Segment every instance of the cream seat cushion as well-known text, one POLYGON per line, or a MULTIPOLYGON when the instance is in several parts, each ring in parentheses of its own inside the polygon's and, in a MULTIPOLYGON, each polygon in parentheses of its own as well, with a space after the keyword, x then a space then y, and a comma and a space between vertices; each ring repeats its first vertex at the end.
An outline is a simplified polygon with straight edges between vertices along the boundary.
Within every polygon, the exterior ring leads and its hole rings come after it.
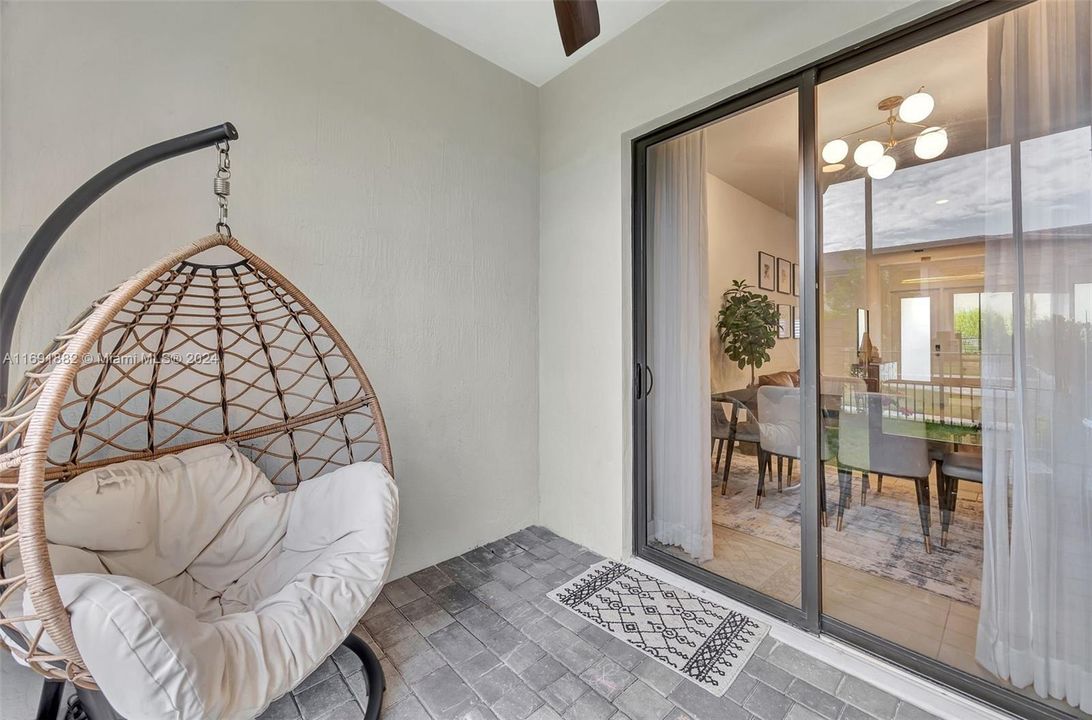
MULTIPOLYGON (((127 461, 80 475, 45 497, 46 532, 58 587, 70 614, 73 633, 82 656, 107 699, 124 717, 143 720, 248 720, 260 714, 270 702, 292 689, 324 660, 350 632, 378 594, 389 571, 398 519, 397 490, 389 473, 378 463, 356 463, 304 482, 292 493, 278 493, 261 471, 233 446, 216 444, 149 461, 127 461)), ((24 609, 30 611, 29 597, 23 599, 24 609)))

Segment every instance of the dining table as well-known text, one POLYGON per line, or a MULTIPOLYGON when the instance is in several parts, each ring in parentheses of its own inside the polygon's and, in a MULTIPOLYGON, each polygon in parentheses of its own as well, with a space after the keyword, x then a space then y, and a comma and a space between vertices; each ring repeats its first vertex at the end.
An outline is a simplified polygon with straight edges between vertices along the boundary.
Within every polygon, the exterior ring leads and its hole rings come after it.
MULTIPOLYGON (((943 518, 949 512, 954 512, 954 498, 949 498, 950 506, 945 506, 944 501, 947 495, 944 479, 940 471, 940 465, 945 454, 965 448, 977 450, 983 445, 981 426, 976 424, 966 424, 947 421, 924 420, 911 417, 896 417, 888 416, 883 418, 883 432, 895 435, 924 438, 927 443, 930 459, 936 468, 937 484, 937 504, 943 518)), ((716 402, 729 402, 733 400, 741 402, 755 421, 759 419, 757 398, 758 390, 756 385, 711 393, 711 401, 716 402)), ((827 436, 837 446, 838 410, 842 409, 841 395, 824 395, 821 404, 824 413, 827 436)))

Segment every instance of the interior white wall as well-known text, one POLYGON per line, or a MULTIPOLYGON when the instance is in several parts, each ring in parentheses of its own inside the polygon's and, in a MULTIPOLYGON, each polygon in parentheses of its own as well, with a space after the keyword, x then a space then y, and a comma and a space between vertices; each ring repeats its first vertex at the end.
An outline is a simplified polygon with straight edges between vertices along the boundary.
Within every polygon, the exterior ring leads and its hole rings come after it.
POLYGON ((541 522, 564 535, 614 558, 626 555, 631 544, 630 493, 632 472, 631 403, 632 364, 629 235, 630 191, 629 140, 667 120, 739 92, 940 7, 945 1, 913 3, 902 0, 856 0, 845 2, 697 2, 673 0, 540 88, 541 166, 539 305, 540 480, 541 522))
MULTIPOLYGON (((390 429, 402 510, 394 577, 532 524, 537 519, 537 381, 538 89, 379 4, 367 3, 4 3, 2 7, 2 171, 0 261, 5 276, 34 229, 65 196, 109 162, 153 142, 231 119, 243 135, 232 147, 231 224, 240 240, 286 274, 323 309, 357 352, 375 385, 390 429)), ((211 149, 151 168, 111 191, 69 230, 42 269, 23 309, 14 344, 16 352, 35 352, 93 298, 172 249, 211 232, 217 215, 211 189, 216 154, 211 149)))
MULTIPOLYGON (((716 328, 717 315, 721 306, 721 295, 730 287, 733 280, 746 280, 752 287, 752 291, 767 295, 775 304, 797 306, 799 298, 789 294, 760 289, 758 282, 758 252, 762 252, 794 262, 798 261, 796 220, 781 212, 712 174, 706 174, 708 237, 709 310, 711 390, 717 392, 745 387, 751 380, 750 368, 741 369, 725 355, 716 328)), ((770 361, 755 371, 756 376, 781 371, 793 371, 799 369, 799 340, 794 338, 779 338, 770 350, 770 361)))

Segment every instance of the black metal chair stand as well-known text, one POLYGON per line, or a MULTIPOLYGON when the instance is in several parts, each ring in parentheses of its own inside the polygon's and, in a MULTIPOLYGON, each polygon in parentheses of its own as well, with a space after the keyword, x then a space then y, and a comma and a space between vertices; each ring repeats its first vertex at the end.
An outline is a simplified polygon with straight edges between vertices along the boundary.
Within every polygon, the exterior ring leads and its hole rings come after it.
POLYGON ((51 680, 44 680, 37 713, 36 720, 54 720, 58 715, 60 708, 63 694, 66 683, 60 680, 51 680))
MULTIPOLYGON (((380 662, 370 647, 356 635, 351 634, 341 643, 351 650, 362 661, 362 673, 365 680, 368 694, 367 706, 364 710, 364 720, 379 720, 382 707, 382 700, 385 689, 385 679, 380 662)), ((111 707, 101 692, 76 688, 78 713, 75 719, 100 720, 126 720, 111 707)), ((36 720, 59 720, 59 715, 65 682, 56 680, 44 680, 36 720)))
POLYGON ((365 720, 376 720, 380 717, 383 695, 385 691, 385 680, 382 667, 374 652, 367 643, 351 632, 342 644, 354 652, 362 662, 362 673, 365 680, 368 693, 368 702, 364 712, 365 720))

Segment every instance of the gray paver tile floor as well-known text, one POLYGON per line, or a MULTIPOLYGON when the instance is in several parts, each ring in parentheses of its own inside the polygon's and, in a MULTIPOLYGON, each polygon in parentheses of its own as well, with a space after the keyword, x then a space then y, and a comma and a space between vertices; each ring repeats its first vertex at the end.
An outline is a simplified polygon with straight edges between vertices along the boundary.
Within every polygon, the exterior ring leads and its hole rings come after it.
MULTIPOLYGON (((382 716, 385 720, 770 720, 891 720, 897 716, 931 717, 887 693, 767 636, 724 697, 718 698, 549 599, 546 594, 603 558, 541 527, 531 527, 390 583, 356 631, 382 658, 387 685, 382 716)), ((337 720, 362 718, 366 699, 358 663, 335 652, 333 667, 324 666, 263 716, 264 720, 337 720)))
MULTIPOLYGON (((858 720, 927 719, 931 716, 887 693, 770 637, 765 638, 725 696, 718 698, 549 599, 545 594, 603 558, 541 527, 531 527, 390 583, 354 631, 377 652, 386 674, 383 720, 858 720)), ((368 697, 358 658, 342 647, 291 693, 273 703, 261 720, 361 720, 368 697)), ((0 698, 3 718, 33 717, 40 685, 39 677, 5 657, 0 698)))

